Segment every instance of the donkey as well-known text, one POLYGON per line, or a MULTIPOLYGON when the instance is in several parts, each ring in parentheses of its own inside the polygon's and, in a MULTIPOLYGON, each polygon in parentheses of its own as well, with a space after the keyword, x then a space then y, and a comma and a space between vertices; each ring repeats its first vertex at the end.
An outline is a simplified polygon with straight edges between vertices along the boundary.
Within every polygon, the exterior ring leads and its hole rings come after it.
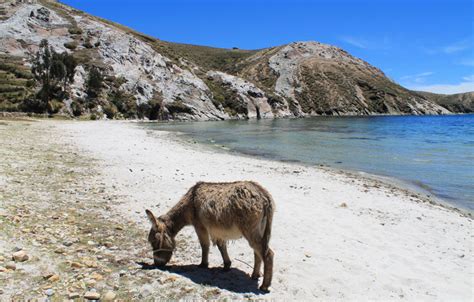
POLYGON ((188 191, 175 206, 165 214, 156 218, 150 210, 145 211, 152 225, 148 236, 148 240, 153 248, 154 262, 156 266, 163 266, 168 263, 176 246, 175 237, 180 230, 187 225, 191 225, 195 228, 202 250, 202 260, 199 267, 207 268, 209 249, 211 240, 218 248, 222 256, 224 264, 224 270, 230 270, 231 262, 227 250, 227 240, 234 240, 244 237, 254 251, 254 266, 251 278, 258 279, 261 275, 261 264, 264 263, 264 278, 260 290, 267 292, 272 280, 274 252, 269 248, 273 214, 276 207, 270 193, 257 183, 250 181, 238 181, 227 183, 217 183, 199 182, 192 187, 188 191))

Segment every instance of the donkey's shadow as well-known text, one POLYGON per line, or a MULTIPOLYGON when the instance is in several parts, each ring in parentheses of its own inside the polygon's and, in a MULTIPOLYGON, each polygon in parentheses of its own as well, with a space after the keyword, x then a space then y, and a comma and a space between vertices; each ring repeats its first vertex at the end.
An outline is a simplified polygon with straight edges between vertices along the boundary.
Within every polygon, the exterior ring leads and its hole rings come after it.
POLYGON ((142 262, 138 262, 141 268, 147 270, 156 269, 172 273, 178 274, 189 279, 195 283, 203 285, 215 286, 216 287, 237 293, 245 293, 264 294, 264 292, 258 289, 258 280, 251 279, 248 274, 237 268, 232 268, 225 272, 221 267, 201 268, 197 265, 170 265, 163 267, 159 267, 142 262))

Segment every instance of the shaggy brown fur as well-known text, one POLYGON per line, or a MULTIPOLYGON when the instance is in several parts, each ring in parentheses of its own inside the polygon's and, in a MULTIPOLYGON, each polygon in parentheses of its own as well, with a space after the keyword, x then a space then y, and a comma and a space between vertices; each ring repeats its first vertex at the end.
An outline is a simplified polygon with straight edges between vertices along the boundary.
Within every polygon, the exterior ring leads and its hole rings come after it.
POLYGON ((258 278, 260 274, 261 263, 264 262, 264 279, 260 289, 267 292, 272 280, 273 262, 273 252, 269 247, 273 214, 275 207, 274 202, 269 192, 257 183, 249 181, 239 181, 230 183, 210 183, 200 182, 193 186, 169 212, 157 218, 147 209, 146 213, 152 225, 148 239, 153 248, 154 261, 156 265, 165 265, 171 258, 175 245, 175 236, 184 226, 193 225, 198 236, 202 249, 202 258, 201 267, 208 267, 208 255, 211 241, 218 246, 224 261, 224 270, 230 269, 231 261, 227 252, 227 241, 244 237, 253 249, 255 264, 251 278, 258 278))

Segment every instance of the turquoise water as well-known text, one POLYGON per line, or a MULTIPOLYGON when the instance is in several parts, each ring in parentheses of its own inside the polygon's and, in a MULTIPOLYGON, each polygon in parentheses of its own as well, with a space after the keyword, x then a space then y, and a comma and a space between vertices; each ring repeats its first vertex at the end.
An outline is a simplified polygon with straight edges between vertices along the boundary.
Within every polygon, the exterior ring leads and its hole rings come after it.
POLYGON ((415 184, 458 207, 474 211, 474 115, 456 115, 454 116, 400 116, 366 117, 318 117, 303 119, 288 119, 180 123, 148 124, 144 126, 161 130, 181 132, 199 142, 224 146, 236 152, 280 160, 293 161, 317 165, 322 164, 337 168, 368 172, 377 175, 393 177, 415 184))

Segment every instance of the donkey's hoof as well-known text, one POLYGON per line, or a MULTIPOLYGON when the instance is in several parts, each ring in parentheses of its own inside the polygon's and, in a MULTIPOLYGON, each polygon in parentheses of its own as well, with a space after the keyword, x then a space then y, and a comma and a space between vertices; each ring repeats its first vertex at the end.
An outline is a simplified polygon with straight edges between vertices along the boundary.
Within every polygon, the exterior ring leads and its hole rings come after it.
POLYGON ((225 263, 224 262, 223 271, 228 272, 226 271, 230 271, 231 267, 231 263, 230 262, 229 263, 225 263))
POLYGON ((208 268, 209 264, 207 263, 201 263, 197 266, 200 268, 208 268))
POLYGON ((254 273, 251 275, 251 279, 257 280, 258 279, 261 277, 261 273, 254 273))
POLYGON ((263 285, 259 288, 262 292, 267 293, 271 292, 270 291, 268 286, 263 286, 263 285))

